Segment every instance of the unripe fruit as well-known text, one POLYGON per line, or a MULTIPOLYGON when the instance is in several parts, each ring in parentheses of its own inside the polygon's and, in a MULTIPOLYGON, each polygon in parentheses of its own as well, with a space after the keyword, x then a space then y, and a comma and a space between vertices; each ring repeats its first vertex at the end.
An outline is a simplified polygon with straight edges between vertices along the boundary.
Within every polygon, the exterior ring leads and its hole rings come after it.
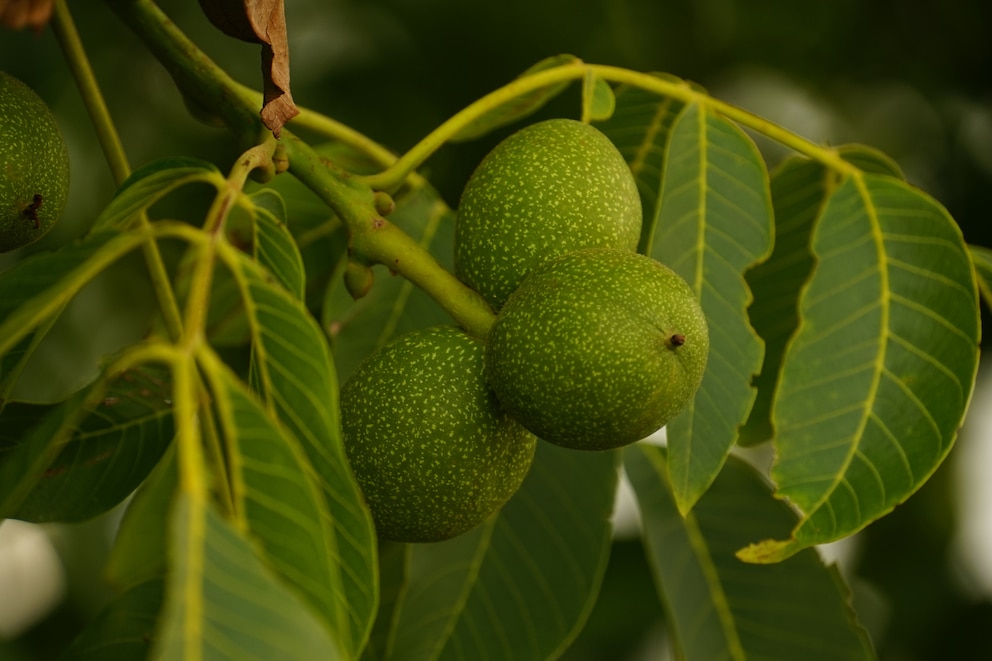
POLYGON ((466 184, 460 200, 455 228, 455 270, 458 278, 481 294, 497 311, 530 271, 548 259, 582 248, 604 246, 635 251, 642 227, 640 199, 634 178, 622 155, 606 136, 591 126, 571 119, 552 119, 528 126, 503 140, 483 159, 466 184))
POLYGON ((671 269, 643 255, 611 249, 589 249, 560 257, 530 274, 500 311, 487 339, 486 366, 491 385, 510 414, 541 439, 572 449, 601 450, 622 446, 644 438, 663 426, 691 401, 702 380, 709 347, 708 331, 704 315, 691 287, 671 269))
POLYGON ((404 542, 431 542, 451 538, 482 523, 511 497, 521 484, 532 462, 537 440, 506 413, 484 380, 484 346, 458 329, 444 325, 404 335, 370 356, 350 377, 341 390, 341 404, 345 449, 356 477, 370 507, 380 538, 404 542))
POLYGON ((63 210, 68 195, 69 169, 68 150, 53 115, 39 96, 31 88, 0 70, 0 252, 11 251, 38 240, 52 228, 63 210))

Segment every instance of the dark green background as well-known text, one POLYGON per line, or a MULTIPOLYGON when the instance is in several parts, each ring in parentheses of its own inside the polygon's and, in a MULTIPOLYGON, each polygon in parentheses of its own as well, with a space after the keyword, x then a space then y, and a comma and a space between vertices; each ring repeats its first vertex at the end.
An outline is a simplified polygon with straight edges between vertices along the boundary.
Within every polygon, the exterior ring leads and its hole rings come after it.
MULTIPOLYGON (((567 51, 591 62, 673 73, 700 83, 715 95, 752 109, 813 139, 836 144, 857 140, 883 149, 900 163, 910 179, 946 205, 971 243, 992 246, 992 39, 992 4, 978 0, 957 3, 838 0, 827 3, 643 0, 513 0, 501 3, 472 3, 456 0, 358 2, 345 0, 288 0, 294 99, 347 123, 401 152, 453 113, 546 56, 567 51)), ((917 496, 860 535, 852 566, 856 594, 883 660, 992 659, 992 605, 964 590, 949 549, 956 525, 953 455, 917 496)), ((237 150, 224 133, 191 120, 166 75, 100 1, 69 0, 133 166, 169 155, 196 155, 227 169, 237 150)), ((47 29, 41 33, 0 31, 0 67, 30 83, 51 105, 65 131, 74 165, 69 207, 58 229, 28 251, 49 249, 80 234, 113 192, 112 181, 54 38, 47 29)), ((601 598, 588 627, 565 658, 579 660, 628 658, 659 625, 661 615, 637 541, 618 541, 601 598)), ((21 639, 0 646, 0 658, 39 659, 55 655, 102 597, 91 571, 83 569, 65 606, 21 639)), ((225 38, 203 19, 194 1, 161 3, 179 25, 238 79, 257 86, 259 78, 256 47, 225 38)), ((508 129, 476 142, 445 147, 425 167, 451 206, 475 164, 508 129)), ((79 354, 88 355, 120 341, 122 323, 109 315, 116 301, 136 300, 135 290, 122 280, 110 289, 117 298, 95 300, 83 310, 94 337, 79 354)), ((553 103, 543 114, 577 115, 577 94, 572 91, 553 103)), ((101 549, 75 546, 69 567, 98 562, 101 549)), ((989 442, 970 433, 967 426, 961 444, 989 442)), ((0 256, 0 270, 18 260, 19 255, 0 256)), ((70 371, 83 365, 52 359, 70 371)), ((782 154, 769 150, 772 163, 782 154)))

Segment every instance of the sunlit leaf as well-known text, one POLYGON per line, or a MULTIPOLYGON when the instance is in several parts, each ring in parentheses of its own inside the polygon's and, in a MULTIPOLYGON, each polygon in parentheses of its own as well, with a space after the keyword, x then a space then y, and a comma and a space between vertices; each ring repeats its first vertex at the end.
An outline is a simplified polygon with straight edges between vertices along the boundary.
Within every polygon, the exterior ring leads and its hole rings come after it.
POLYGON ((689 661, 764 659, 822 661, 875 659, 866 633, 857 621, 850 603, 850 595, 835 567, 825 567, 816 552, 810 548, 778 565, 747 565, 734 556, 736 549, 754 534, 777 536, 789 530, 797 518, 788 506, 772 497, 770 485, 752 468, 732 456, 710 489, 702 496, 691 513, 683 517, 676 506, 664 449, 648 445, 635 445, 625 451, 625 466, 638 498, 647 554, 679 657, 689 661))
POLYGON ((201 363, 210 384, 229 461, 229 473, 235 507, 245 518, 251 537, 258 541, 273 569, 308 600, 314 612, 325 622, 335 638, 347 638, 350 634, 348 617, 339 600, 342 592, 339 559, 330 515, 320 487, 297 440, 278 424, 231 371, 216 359, 201 363))
MULTIPOLYGON (((478 138, 496 129, 524 118, 534 113, 567 88, 570 81, 565 81, 534 90, 528 93, 516 96, 479 117, 460 130, 451 140, 455 141, 466 141, 478 138)), ((565 65, 579 63, 579 59, 572 55, 563 54, 544 59, 529 68, 519 76, 518 80, 539 72, 565 65)))
POLYGON ((160 371, 147 366, 126 371, 108 383, 103 379, 87 390, 57 406, 11 404, 3 411, 4 431, 0 436, 0 474, 17 473, 17 478, 3 484, 10 499, 0 514, 29 521, 78 521, 90 518, 117 505, 137 487, 159 460, 173 436, 172 414, 168 383, 160 371), (27 426, 25 420, 44 415, 36 425, 27 426), (11 432, 23 427, 25 432, 11 439, 11 432))
POLYGON ((952 446, 972 393, 978 359, 979 319, 974 271, 958 227, 941 206, 917 189, 884 175, 850 175, 831 193, 814 232, 812 246, 817 265, 800 301, 800 326, 785 355, 777 397, 773 405, 776 457, 772 472, 779 494, 794 503, 804 515, 788 540, 766 540, 742 551, 742 557, 757 562, 777 561, 805 547, 847 536, 882 516, 911 495, 936 470, 952 446))
POLYGON ((613 115, 608 121, 598 125, 617 147, 629 165, 636 181, 642 204, 644 223, 638 250, 643 253, 653 244, 660 203, 660 188, 664 171, 666 150, 670 129, 684 106, 681 102, 633 87, 619 86, 615 94, 616 107, 613 115))
POLYGON ((103 661, 110 659, 117 661, 145 661, 148 657, 163 599, 163 582, 161 578, 155 578, 135 585, 116 598, 89 623, 86 628, 72 643, 59 659, 63 661, 103 661))
POLYGON ((224 177, 214 165, 206 161, 188 157, 175 157, 155 161, 135 170, 121 185, 115 196, 94 222, 91 232, 98 232, 110 229, 122 229, 142 211, 147 209, 173 191, 191 183, 198 182, 211 184, 219 190, 226 184, 224 177))
POLYGON ((522 487, 497 516, 482 526, 449 541, 412 547, 408 585, 401 598, 389 659, 478 659, 482 658, 533 659, 553 658, 563 651, 579 631, 593 605, 606 564, 611 538, 610 516, 618 477, 618 452, 578 453, 539 442, 534 464, 522 487))
POLYGON ((174 505, 170 523, 170 572, 166 581, 166 596, 152 657, 162 661, 184 661, 190 659, 237 659, 241 661, 270 661, 274 659, 343 659, 337 645, 302 600, 282 584, 256 555, 251 543, 203 502, 181 493, 174 505))
MULTIPOLYGON (((771 257, 746 274, 746 278, 754 297, 749 313, 753 326, 765 343, 765 355, 761 373, 754 381, 759 393, 746 426, 741 431, 740 443, 744 446, 772 439, 771 406, 778 381, 778 376, 787 343, 799 324, 798 312, 799 296, 814 267, 814 260, 810 246, 813 228, 829 194, 839 182, 838 175, 821 164, 804 158, 795 157, 785 160, 773 173, 771 184, 772 199, 775 211, 775 246, 771 257)), ((901 177, 901 170, 889 157, 870 147, 855 144, 839 146, 836 150, 841 157, 866 171, 901 177)))
POLYGON ((710 349, 706 371, 700 389, 686 410, 667 424, 667 434, 673 483, 680 510, 687 513, 717 475, 751 409, 755 394, 751 381, 761 368, 763 344, 750 325, 746 310, 752 299, 743 274, 766 257, 772 248, 773 222, 768 176, 763 162, 753 142, 735 125, 693 104, 684 108, 670 129, 657 209, 657 228, 646 253, 675 270, 688 282, 698 296, 709 325, 710 349))
POLYGON ((352 653, 360 649, 367 637, 375 616, 377 595, 376 576, 376 541, 373 523, 346 458, 341 439, 337 381, 326 340, 318 325, 300 301, 269 279, 265 271, 245 255, 231 251, 225 255, 225 261, 239 283, 252 333, 252 359, 254 387, 271 411, 301 443, 316 473, 332 518, 345 590, 337 595, 341 608, 347 611, 351 625, 350 635, 341 639, 342 648, 352 653))

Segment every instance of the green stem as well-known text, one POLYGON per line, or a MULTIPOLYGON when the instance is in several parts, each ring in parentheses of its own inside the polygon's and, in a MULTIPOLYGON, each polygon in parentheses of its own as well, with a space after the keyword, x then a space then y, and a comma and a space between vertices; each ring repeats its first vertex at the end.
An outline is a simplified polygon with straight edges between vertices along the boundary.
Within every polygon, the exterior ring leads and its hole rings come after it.
POLYGON ((224 224, 231 210, 235 205, 252 170, 270 165, 277 142, 270 136, 265 142, 246 151, 232 168, 227 180, 228 185, 219 191, 208 211, 203 230, 211 237, 209 241, 199 246, 194 272, 191 279, 185 317, 185 336, 194 348, 199 343, 205 331, 209 297, 217 251, 217 242, 224 240, 223 231, 224 224))
POLYGON ((834 150, 814 143, 797 134, 753 113, 714 98, 682 81, 675 81, 618 67, 574 62, 519 78, 479 99, 454 115, 430 133, 382 172, 355 178, 376 190, 391 190, 397 187, 436 151, 468 125, 492 110, 522 95, 566 81, 580 79, 591 72, 613 83, 623 83, 688 103, 697 103, 762 134, 837 171, 855 173, 857 169, 842 159, 834 150))
POLYGON ((180 91, 193 106, 209 110, 219 116, 227 127, 244 140, 253 142, 263 129, 258 107, 250 95, 205 54, 150 0, 106 0, 109 7, 139 37, 171 75, 180 91))
MULTIPOLYGON (((423 288, 468 331, 477 335, 484 335, 492 323, 493 314, 483 299, 448 272, 425 250, 380 216, 376 210, 373 190, 361 179, 340 171, 323 159, 299 138, 284 129, 281 141, 289 159, 291 172, 325 201, 346 224, 352 239, 352 256, 359 262, 384 264, 423 288)), ((261 124, 257 112, 256 95, 231 79, 204 54, 149 0, 105 0, 119 17, 141 38, 172 75, 178 86, 195 102, 218 113, 230 130, 244 140, 260 134, 261 124)), ((340 131, 337 124, 332 130, 369 150, 373 142, 340 131)), ((195 328, 187 315, 186 330, 195 328)))
POLYGON ((473 290, 467 287, 443 267, 410 236, 388 221, 382 220, 367 231, 353 235, 351 242, 352 253, 375 263, 383 264, 392 271, 400 274, 430 296, 470 335, 483 339, 487 336, 496 316, 482 297, 473 290))
POLYGON ((123 146, 98 85, 79 35, 65 0, 56 0, 54 7, 53 31, 62 49, 69 67, 80 90, 82 98, 117 186, 121 184, 130 174, 130 167, 123 146))
POLYGON ((842 159, 834 149, 814 143, 794 132, 751 112, 710 96, 685 82, 668 80, 647 74, 616 67, 603 65, 587 65, 590 70, 607 80, 617 83, 623 83, 688 103, 696 103, 710 108, 717 113, 742 125, 766 136, 795 151, 838 171, 849 173, 859 172, 857 168, 842 159))
MULTIPOLYGON (((116 184, 120 186, 130 174, 130 166, 123 146, 100 89, 72 17, 65 0, 55 0, 53 30, 76 82, 116 184)), ((178 340, 182 333, 182 324, 177 301, 160 252, 157 245, 152 239, 142 247, 153 288, 160 305, 168 333, 173 340, 178 340)), ((147 218, 142 214, 142 223, 147 225, 147 218)))
POLYGON ((347 226, 350 234, 350 258, 358 263, 383 265, 406 278, 434 299, 467 333, 481 338, 486 336, 495 318, 491 309, 482 297, 465 285, 436 261, 432 255, 408 235, 376 212, 373 191, 365 185, 358 185, 351 179, 338 175, 307 145, 284 130, 282 142, 289 157, 291 172, 324 200, 347 226))
POLYGON ((394 164, 381 173, 356 178, 376 190, 391 190, 397 187, 438 149, 462 130, 484 114, 522 95, 560 82, 578 78, 584 75, 586 66, 580 62, 576 62, 545 70, 535 74, 517 79, 477 100, 450 118, 426 136, 398 159, 394 164))

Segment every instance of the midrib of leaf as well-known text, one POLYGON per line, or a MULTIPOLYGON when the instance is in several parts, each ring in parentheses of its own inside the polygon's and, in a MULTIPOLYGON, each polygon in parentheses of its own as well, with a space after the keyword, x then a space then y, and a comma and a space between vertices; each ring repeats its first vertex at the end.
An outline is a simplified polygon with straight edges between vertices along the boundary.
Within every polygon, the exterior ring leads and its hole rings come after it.
MULTIPOLYGON (((354 503, 342 499, 336 489, 351 489, 348 484, 331 484, 325 470, 340 474, 339 465, 346 462, 343 448, 339 448, 340 456, 334 453, 335 446, 318 437, 309 424, 301 420, 292 402, 287 402, 275 386, 271 369, 281 369, 267 348, 270 343, 281 343, 289 353, 297 354, 302 360, 311 361, 316 358, 298 353, 299 348, 285 343, 283 338, 267 329, 260 322, 261 305, 256 290, 262 291, 265 285, 264 275, 258 265, 244 258, 231 246, 223 243, 219 246, 221 256, 238 283, 255 341, 253 345, 252 368, 260 384, 262 406, 276 419, 284 421, 296 434, 313 464, 315 457, 324 462, 324 466, 314 466, 329 508, 328 523, 336 538, 336 547, 341 557, 340 576, 351 581, 343 590, 338 602, 339 614, 344 623, 338 630, 339 640, 343 648, 355 651, 371 629, 372 621, 365 622, 365 614, 359 613, 353 600, 348 598, 352 586, 366 594, 366 580, 355 574, 341 547, 349 547, 349 557, 374 562, 375 550, 363 548, 363 541, 355 537, 338 515, 343 510, 358 520, 357 525, 368 525, 371 539, 374 545, 374 535, 368 513, 356 512, 358 494, 354 503)), ((331 414, 331 407, 337 404, 315 401, 314 388, 297 386, 308 399, 312 409, 320 416, 322 428, 333 437, 338 426, 331 414)), ((284 299, 301 309, 301 315, 309 315, 301 303, 286 293, 284 299)), ((282 290, 273 288, 272 295, 280 297, 282 290)), ((286 379, 297 381, 296 375, 286 373, 286 379)), ((334 378, 332 366, 328 378, 334 378)), ((369 617, 374 617, 374 604, 369 617)), ((374 572, 369 579, 375 581, 374 572)))
POLYGON ((192 661, 200 661, 202 657, 204 612, 203 608, 204 602, 203 588, 204 584, 204 555, 206 520, 206 503, 201 501, 198 493, 189 492, 172 507, 183 507, 187 510, 184 540, 186 543, 182 550, 183 559, 177 564, 184 569, 181 586, 183 608, 183 622, 182 626, 184 651, 183 658, 192 661))
POLYGON ((778 562, 803 548, 857 532, 910 496, 940 465, 950 448, 970 401, 977 359, 979 329, 974 274, 960 230, 946 210, 928 196, 887 174, 865 173, 845 178, 829 197, 811 243, 818 266, 801 291, 800 322, 787 348, 778 395, 772 411, 776 427, 777 459, 771 470, 781 496, 790 499, 804 515, 787 540, 765 540, 740 550, 737 556, 750 562, 778 562))
POLYGON ((647 127, 644 138, 638 146, 634 156, 628 163, 630 168, 636 179, 641 174, 646 162, 647 157, 657 137, 664 125, 663 119, 667 114, 669 108, 674 101, 670 98, 665 98, 658 106, 654 113, 654 115, 647 127))
MULTIPOLYGON (((657 107, 649 124, 644 138, 638 146, 633 159, 628 163, 636 182, 640 182, 642 172, 646 166, 648 156, 655 145, 655 141, 665 126, 664 120, 674 102, 672 98, 665 98, 657 107)), ((658 223, 653 222, 649 224, 649 230, 646 237, 642 237, 640 245, 646 247, 645 252, 649 254, 657 231, 658 223)), ((651 210, 652 217, 657 217, 663 190, 658 190, 655 194, 655 208, 651 210)), ((664 174, 665 160, 662 159, 662 170, 659 174, 659 180, 664 183, 664 174)))
MULTIPOLYGON (((745 661, 747 658, 734 621, 734 617, 714 563, 706 540, 699 528, 694 515, 690 512, 684 516, 684 524, 688 539, 703 572, 714 608, 726 638, 729 653, 734 661, 745 661)), ((669 471, 658 452, 645 452, 644 456, 648 459, 656 473, 661 484, 669 483, 669 471)))
MULTIPOLYGON (((706 218, 708 185, 707 171, 708 165, 707 140, 707 122, 704 115, 698 122, 697 140, 698 160, 698 214, 700 218, 706 218)), ((690 284, 695 292, 697 300, 702 300, 704 285, 704 264, 706 252, 706 222, 696 222, 697 230, 695 251, 696 255, 693 280, 690 284)), ((690 504, 685 502, 685 494, 690 494, 691 470, 680 471, 682 477, 676 495, 676 500, 683 514, 687 514, 690 504)), ((696 416, 696 399, 694 396, 680 415, 690 417, 696 416)), ((691 464, 693 451, 690 445, 686 450, 686 463, 691 464)), ((664 197, 664 192, 659 191, 659 200, 664 197)))
MULTIPOLYGON (((267 413, 247 392, 240 392, 241 383, 213 353, 204 352, 201 359, 208 368, 220 420, 229 438, 232 490, 238 506, 236 514, 243 525, 252 526, 252 517, 244 502, 249 499, 269 511, 278 512, 282 518, 320 537, 320 548, 327 551, 319 565, 309 565, 315 569, 322 567, 323 575, 316 572, 312 575, 301 574, 305 569, 288 566, 283 557, 273 558, 284 576, 290 577, 318 611, 335 607, 335 594, 342 592, 341 579, 338 569, 340 562, 332 524, 323 499, 323 493, 314 476, 302 475, 302 481, 311 502, 320 508, 321 516, 315 515, 317 531, 298 520, 306 514, 290 507, 278 499, 275 494, 251 490, 245 479, 245 470, 299 480, 300 473, 290 469, 278 474, 274 473, 274 465, 260 464, 257 457, 246 458, 242 444, 253 439, 243 438, 241 430, 245 423, 237 420, 253 413, 253 408, 244 409, 246 403, 256 404, 263 416, 267 413)), ((268 424, 273 436, 301 471, 306 471, 310 466, 305 452, 295 437, 280 426, 274 415, 268 412, 268 419, 262 419, 258 424, 268 424)), ((267 551, 276 540, 270 535, 263 535, 262 546, 267 551)), ((319 617, 330 624, 336 624, 326 618, 326 612, 319 617)), ((340 621, 339 626, 348 624, 340 621)))
POLYGON ((678 416, 668 422, 668 446, 673 450, 669 465, 679 509, 684 515, 714 480, 756 401, 753 375, 760 371, 764 347, 746 315, 752 297, 744 273, 768 257, 774 232, 767 172, 754 144, 737 126, 702 106, 690 105, 682 107, 668 135, 662 178, 659 184, 659 203, 654 223, 661 234, 647 249, 648 254, 671 267, 685 279, 701 303, 711 331, 708 364, 699 390, 678 416), (732 255, 717 252, 721 244, 737 246, 732 255))
MULTIPOLYGON (((879 386, 885 369, 885 358, 890 338, 890 296, 888 263, 878 212, 865 183, 864 176, 858 172, 851 175, 856 186, 868 218, 878 264, 878 274, 880 285, 880 294, 879 305, 881 313, 879 347, 879 351, 873 366, 873 376, 856 434, 856 438, 862 439, 872 414, 873 405, 877 398, 879 386)), ((808 517, 827 503, 838 487, 844 482, 853 461, 858 454, 860 442, 852 443, 845 460, 835 475, 831 487, 823 490, 823 495, 806 513, 808 517)), ((800 320, 800 326, 793 338, 797 337, 804 321, 800 320)), ((857 502, 856 493, 853 501, 857 502)), ((921 410, 927 410, 921 406, 921 410)))
MULTIPOLYGON (((708 164, 707 139, 707 122, 704 114, 698 123, 697 146, 699 156, 698 171, 698 209, 700 218, 705 218, 707 210, 706 198, 709 190, 708 185, 709 181, 707 175, 708 164)), ((703 222, 697 222, 696 252, 698 256, 696 260, 694 278, 691 284, 696 293, 697 299, 702 297, 704 281, 703 276, 704 272, 703 265, 706 248, 705 235, 707 225, 703 222)), ((694 410, 694 401, 690 405, 694 410)))

